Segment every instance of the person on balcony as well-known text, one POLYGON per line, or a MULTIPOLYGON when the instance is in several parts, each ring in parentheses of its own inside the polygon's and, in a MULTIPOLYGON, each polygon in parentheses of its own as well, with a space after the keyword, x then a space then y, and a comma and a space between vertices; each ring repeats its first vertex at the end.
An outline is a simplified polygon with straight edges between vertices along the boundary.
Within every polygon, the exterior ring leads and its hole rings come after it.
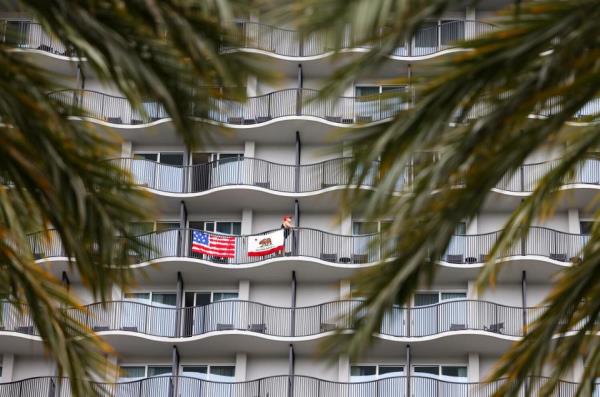
POLYGON ((284 241, 289 235, 291 230, 294 226, 292 222, 293 218, 291 215, 287 215, 282 218, 282 221, 281 228, 284 229, 284 241))

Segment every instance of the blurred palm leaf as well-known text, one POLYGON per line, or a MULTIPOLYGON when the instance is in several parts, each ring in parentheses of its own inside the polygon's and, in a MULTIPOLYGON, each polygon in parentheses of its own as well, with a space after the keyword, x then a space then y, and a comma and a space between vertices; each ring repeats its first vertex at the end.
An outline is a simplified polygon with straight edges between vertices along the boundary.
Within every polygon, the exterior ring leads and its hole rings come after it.
MULTIPOLYGON (((600 83, 599 62, 600 28, 595 21, 600 12, 594 0, 569 1, 531 1, 507 11, 496 21, 498 28, 489 34, 458 44, 471 50, 447 58, 433 65, 421 67, 423 77, 413 76, 411 89, 417 99, 414 107, 397 115, 390 123, 370 128, 355 137, 356 172, 364 179, 373 160, 381 159, 381 176, 374 194, 348 197, 349 210, 361 211, 367 219, 394 219, 386 238, 398 242, 393 250, 397 257, 363 272, 353 280, 357 295, 367 297, 357 313, 368 309, 370 316, 354 316, 357 331, 341 345, 333 341, 328 350, 345 348, 353 358, 364 352, 381 323, 383 315, 392 304, 407 303, 417 288, 431 283, 435 273, 435 261, 444 254, 457 223, 475 217, 488 198, 490 190, 506 175, 510 175, 533 153, 539 150, 560 150, 563 158, 514 212, 505 227, 480 278, 480 287, 494 282, 499 265, 493 260, 517 238, 526 235, 527 228, 535 218, 545 218, 556 209, 557 190, 572 174, 585 155, 595 150, 600 142, 600 129, 595 122, 576 128, 568 125, 580 109, 599 95, 600 83), (410 194, 392 196, 396 183, 408 173, 413 175, 410 194), (414 161, 428 153, 437 153, 428 161, 414 161)), ((595 227, 581 263, 564 270, 544 304, 549 306, 545 315, 531 327, 530 334, 505 356, 494 377, 507 376, 521 386, 527 376, 541 374, 544 363, 556 362, 545 392, 554 387, 557 380, 584 350, 592 362, 585 381, 590 381, 600 353, 586 331, 595 330, 600 297, 596 279, 600 266, 597 242, 600 230, 595 227), (576 337, 554 339, 554 335, 566 332, 566 325, 582 325, 576 337)), ((438 17, 452 7, 465 7, 460 1, 319 1, 318 13, 315 2, 307 0, 302 5, 307 29, 327 29, 327 23, 335 24, 334 30, 349 25, 364 41, 374 43, 374 49, 356 62, 341 69, 328 85, 330 92, 335 92, 360 76, 381 67, 393 49, 405 42, 426 19, 438 17)), ((512 396, 519 392, 508 384, 495 395, 512 396)))
MULTIPOLYGON (((27 234, 34 231, 53 228, 59 236, 70 265, 96 299, 107 300, 113 284, 125 288, 134 281, 128 266, 131 255, 140 255, 152 249, 131 235, 131 222, 155 218, 155 208, 149 196, 134 186, 129 175, 105 160, 119 150, 120 141, 115 134, 80 123, 69 122, 64 116, 68 110, 46 95, 49 91, 60 88, 55 77, 33 65, 6 44, 0 47, 0 121, 0 177, 4 184, 0 191, 0 285, 0 291, 14 301, 18 308, 27 307, 50 355, 56 360, 59 376, 70 376, 73 395, 97 395, 86 379, 105 376, 105 353, 111 351, 92 332, 58 307, 77 306, 78 302, 60 282, 35 261, 27 234)), ((71 54, 82 60, 83 70, 122 92, 137 110, 143 113, 142 101, 150 97, 164 107, 184 141, 190 147, 201 143, 205 138, 202 130, 187 117, 190 106, 211 108, 206 91, 194 90, 195 85, 242 86, 246 71, 260 74, 236 54, 220 55, 221 45, 234 46, 232 24, 236 12, 244 13, 243 3, 234 0, 196 1, 163 0, 159 1, 26 0, 18 2, 1 1, 0 9, 21 10, 32 16, 52 35, 65 44, 71 54)))

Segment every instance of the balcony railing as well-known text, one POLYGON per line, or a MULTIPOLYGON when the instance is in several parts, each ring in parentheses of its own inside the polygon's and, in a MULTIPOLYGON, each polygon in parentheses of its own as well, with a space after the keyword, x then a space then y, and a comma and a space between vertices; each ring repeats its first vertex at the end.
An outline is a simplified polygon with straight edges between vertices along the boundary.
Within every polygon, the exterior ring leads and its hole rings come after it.
MULTIPOLYGON (((358 97, 320 98, 320 91, 312 89, 289 88, 249 98, 244 101, 217 98, 210 98, 209 108, 191 106, 187 113, 189 117, 233 125, 255 125, 287 117, 310 117, 329 122, 344 125, 365 124, 388 120, 412 106, 412 99, 401 93, 388 93, 358 97)), ((144 101, 143 106, 143 113, 134 109, 126 98, 89 90, 78 90, 69 89, 50 92, 49 96, 61 104, 68 115, 85 117, 119 125, 138 125, 168 119, 169 115, 161 104, 155 101, 144 101)), ((600 113, 600 98, 595 98, 589 102, 573 117, 573 121, 593 121, 600 113)), ((469 113, 468 119, 473 119, 487 115, 493 108, 493 104, 482 103, 475 106, 469 113)), ((560 110, 560 106, 540 109, 536 115, 549 116, 560 110)))
POLYGON ((20 20, 0 20, 0 43, 4 43, 20 49, 28 49, 37 50, 57 55, 72 57, 76 55, 75 52, 65 46, 61 41, 45 32, 41 24, 30 21, 20 20))
MULTIPOLYGON (((136 184, 160 191, 174 193, 198 193, 225 186, 253 186, 284 193, 303 193, 314 192, 332 187, 358 184, 358 177, 352 178, 350 167, 353 158, 338 158, 317 163, 297 166, 293 165, 279 164, 259 159, 244 157, 234 159, 224 159, 206 163, 189 166, 174 166, 144 159, 126 158, 110 160, 110 161, 131 173, 136 184)), ((372 187, 376 184, 378 177, 378 162, 374 162, 368 174, 360 184, 364 187, 372 187)), ((408 169, 405 177, 397 183, 398 192, 408 183, 408 169)))
MULTIPOLYGON (((199 396, 222 397, 244 396, 263 397, 406 397, 408 383, 412 397, 491 397, 506 380, 482 383, 472 383, 444 380, 433 377, 419 376, 415 375, 382 377, 374 380, 346 383, 324 380, 312 377, 299 375, 283 375, 267 377, 243 382, 220 382, 208 380, 198 377, 166 375, 116 383, 94 383, 95 388, 104 396, 117 397, 163 397, 177 394, 181 397, 195 397, 199 396)), ((21 397, 72 397, 68 378, 48 377, 38 377, 25 379, 9 383, 0 384, 0 396, 21 397)), ((554 395, 562 397, 575 397, 579 384, 560 380, 554 395)), ((540 391, 548 379, 543 377, 530 377, 527 381, 532 387, 532 396, 541 397, 540 391)), ((594 397, 598 397, 598 382, 595 388, 594 397)), ((524 390, 519 396, 525 397, 524 390)))
MULTIPOLYGON (((254 49, 288 57, 307 57, 325 54, 335 50, 331 38, 324 33, 312 33, 305 35, 299 31, 286 29, 257 22, 243 21, 236 22, 237 34, 234 38, 235 47, 222 47, 223 52, 238 49, 254 49)), ((485 22, 472 20, 455 20, 440 23, 434 26, 430 26, 419 29, 411 41, 394 50, 392 55, 402 57, 415 57, 429 55, 448 49, 457 47, 456 42, 475 38, 494 30, 494 25, 485 22)), ((0 41, 21 48, 41 50, 49 53, 68 56, 74 55, 59 40, 47 34, 39 23, 25 20, 0 20, 0 41)), ((378 44, 358 44, 358 40, 352 36, 349 28, 344 33, 340 48, 344 50, 361 48, 368 49, 378 44)))
MULTIPOLYGON (((373 234, 352 236, 335 234, 309 228, 295 228, 285 242, 284 253, 280 256, 274 254, 264 257, 248 256, 248 236, 233 236, 235 240, 235 255, 231 259, 198 254, 191 251, 191 235, 194 229, 183 228, 153 232, 137 236, 141 241, 154 249, 139 256, 132 257, 132 261, 138 263, 170 257, 184 257, 200 259, 220 264, 234 265, 256 263, 275 258, 294 257, 314 258, 325 262, 343 264, 365 264, 378 262, 387 254, 393 256, 394 245, 392 241, 385 242, 378 246, 379 235, 373 234)), ((499 253, 499 259, 518 256, 538 256, 565 263, 577 261, 581 258, 581 250, 589 240, 589 235, 567 233, 543 227, 532 226, 529 230, 528 236, 517 240, 504 252, 499 253)), ((479 264, 488 260, 487 256, 500 235, 501 230, 489 233, 453 236, 445 253, 439 260, 453 264, 479 264)), ((43 258, 64 257, 65 254, 57 232, 52 230, 32 234, 28 236, 35 257, 39 259, 43 258)), ((252 236, 270 233, 269 231, 252 236)), ((214 233, 204 232, 210 235, 214 233)))
MULTIPOLYGON (((236 159, 225 159, 189 166, 175 166, 144 159, 126 158, 109 160, 132 174, 135 184, 159 191, 173 193, 198 193, 225 186, 252 186, 285 193, 305 193, 314 192, 332 187, 358 184, 358 176, 354 177, 350 168, 353 158, 338 158, 317 163, 297 166, 276 163, 254 158, 241 157, 236 159)), ((558 160, 554 161, 522 165, 513 173, 506 176, 496 185, 496 189, 512 192, 532 192, 544 176, 559 164, 558 160)), ((600 186, 600 159, 589 158, 578 165, 573 175, 563 181, 563 185, 578 184, 600 186)), ((377 185, 379 174, 379 162, 374 162, 360 186, 373 188, 377 185)), ((395 192, 410 190, 413 177, 413 172, 410 166, 405 169, 404 176, 397 181, 395 192)))
MULTIPOLYGON (((328 35, 324 32, 320 32, 304 34, 300 31, 278 27, 250 21, 237 21, 237 36, 233 42, 240 43, 238 48, 224 48, 224 50, 234 50, 240 48, 258 50, 287 57, 309 57, 323 55, 335 50, 336 46, 333 41, 334 37, 328 35)), ((472 39, 495 30, 495 26, 486 22, 471 20, 456 20, 438 23, 434 26, 429 26, 419 29, 412 40, 395 49, 391 55, 401 57, 415 57, 431 55, 448 49, 457 47, 457 42, 472 39)), ((338 46, 339 50, 366 49, 373 48, 377 43, 363 43, 352 35, 351 29, 346 29, 338 46)))
MULTIPOLYGON (((247 125, 258 124, 285 117, 299 116, 312 117, 340 124, 357 124, 375 122, 391 118, 410 105, 399 95, 382 94, 359 97, 343 97, 322 99, 320 91, 311 89, 290 88, 248 98, 244 101, 215 98, 211 98, 209 110, 192 107, 188 112, 189 116, 211 121, 236 125, 247 125)), ((104 121, 114 124, 134 125, 158 121, 169 117, 163 106, 154 101, 148 101, 143 104, 144 114, 133 109, 126 98, 88 90, 68 90, 53 91, 49 96, 62 104, 68 112, 78 104, 84 114, 71 114, 75 116, 82 116, 104 121)))
MULTIPOLYGON (((360 301, 334 301, 312 306, 291 308, 273 306, 255 302, 236 300, 225 300, 201 306, 178 308, 170 306, 130 301, 115 301, 90 304, 81 309, 65 309, 69 315, 96 332, 107 331, 125 331, 166 338, 197 336, 215 332, 236 331, 279 337, 304 337, 313 336, 336 330, 353 330, 353 318, 368 316, 368 312, 359 310, 360 301)), ((524 337, 524 321, 530 324, 544 313, 545 307, 522 308, 485 301, 460 299, 430 305, 407 308, 394 306, 385 313, 378 334, 395 337, 424 337, 459 331, 481 331, 514 337, 524 337)), ((39 335, 26 307, 22 306, 19 310, 9 302, 0 303, 3 315, 0 323, 5 331, 31 335, 39 335)))
MULTIPOLYGON (((512 174, 506 176, 497 184, 496 188, 507 191, 516 192, 530 192, 534 191, 537 185, 547 173, 551 171, 560 164, 560 160, 554 160, 539 163, 522 165, 512 174)), ((588 158, 578 164, 572 176, 568 177, 563 181, 563 185, 575 184, 600 185, 600 159, 592 158, 588 158)))

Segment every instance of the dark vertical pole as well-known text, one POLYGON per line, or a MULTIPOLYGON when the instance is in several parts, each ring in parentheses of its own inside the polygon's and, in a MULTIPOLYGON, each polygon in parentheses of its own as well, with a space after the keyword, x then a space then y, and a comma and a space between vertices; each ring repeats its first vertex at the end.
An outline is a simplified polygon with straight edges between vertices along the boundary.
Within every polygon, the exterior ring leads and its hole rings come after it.
POLYGON ((292 271, 291 288, 291 336, 295 336, 295 310, 296 306, 297 290, 297 284, 296 275, 295 271, 292 271))
POLYGON ((300 175, 301 153, 301 147, 300 132, 296 130, 296 141, 295 162, 296 167, 295 172, 295 192, 299 192, 300 180, 300 175))
POLYGON ((182 183, 182 193, 187 193, 188 191, 189 182, 191 173, 190 170, 191 169, 190 164, 191 153, 189 147, 186 147, 183 158, 183 162, 182 183))
POLYGON ((172 373, 171 380, 172 378, 172 383, 171 387, 169 391, 169 397, 176 397, 178 394, 178 372, 180 360, 180 356, 178 351, 177 346, 174 345, 172 351, 172 373))
POLYGON ((176 305, 175 328, 175 336, 177 337, 181 336, 181 331, 182 327, 181 326, 182 318, 183 296, 184 284, 181 272, 177 272, 176 300, 176 305))
POLYGON ((294 217, 295 229, 292 230, 292 255, 297 256, 299 252, 299 236, 300 230, 298 229, 300 226, 300 209, 298 200, 295 200, 294 211, 294 217))
POLYGON ((177 252, 179 256, 184 257, 186 252, 186 238, 190 233, 186 230, 187 222, 187 209, 184 201, 182 200, 180 203, 180 217, 179 233, 177 244, 177 252))
POLYGON ((408 343, 406 346, 406 397, 410 397, 411 389, 411 355, 410 346, 408 343))
POLYGON ((409 63, 407 66, 408 89, 409 90, 410 100, 411 101, 410 106, 413 106, 415 102, 415 98, 414 95, 415 95, 412 84, 412 65, 409 63))
POLYGON ((298 86, 297 93, 297 100, 296 113, 298 116, 302 114, 302 98, 303 80, 303 76, 302 65, 298 64, 297 85, 298 86))
POLYGON ((66 271, 63 271, 62 274, 62 281, 64 284, 68 292, 70 288, 70 281, 69 279, 66 271))
POLYGON ((527 334, 527 284, 526 271, 523 271, 522 274, 521 287, 522 299, 523 331, 524 335, 527 334))
POLYGON ((289 347, 288 365, 289 365, 288 387, 288 397, 292 397, 293 395, 293 379, 295 372, 295 357, 293 344, 290 344, 289 347))

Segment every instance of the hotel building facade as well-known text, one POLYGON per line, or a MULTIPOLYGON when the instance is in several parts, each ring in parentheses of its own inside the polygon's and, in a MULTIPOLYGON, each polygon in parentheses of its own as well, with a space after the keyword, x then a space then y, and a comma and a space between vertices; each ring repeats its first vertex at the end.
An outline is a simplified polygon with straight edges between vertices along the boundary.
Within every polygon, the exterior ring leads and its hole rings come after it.
MULTIPOLYGON (((145 102, 146 115, 133 110, 118 91, 97 81, 85 64, 23 14, 0 13, 2 40, 9 41, 7 32, 20 32, 12 45, 27 58, 55 72, 63 89, 48 93, 66 104, 78 103, 86 110, 85 117, 72 115, 72 122, 100 125, 120 135, 124 143, 113 159, 132 173, 140 188, 148 190, 160 204, 161 216, 136 225, 141 237, 159 249, 134 259, 138 283, 125 292, 115 287, 106 310, 95 302, 69 267, 56 235, 31 234, 31 243, 38 261, 69 284, 70 289, 90 309, 83 321, 113 346, 117 354, 106 359, 121 368, 119 378, 105 379, 117 396, 232 396, 281 397, 489 396, 497 384, 482 384, 500 356, 527 331, 526 325, 538 317, 554 276, 577 258, 590 230, 593 214, 586 212, 600 184, 600 161, 588 159, 578 170, 574 182, 564 186, 565 193, 556 214, 532 227, 530 234, 501 259, 507 263, 495 288, 478 293, 474 282, 506 219, 562 153, 539 151, 489 193, 489 199, 474 220, 459 224, 445 255, 440 259, 434 284, 420 288, 408 307, 394 307, 387 313, 373 344, 362 358, 353 362, 345 355, 324 358, 316 354, 323 339, 340 330, 352 330, 340 316, 351 311, 359 302, 349 278, 365 267, 377 266, 381 253, 372 243, 387 221, 367 221, 359 212, 340 218, 340 200, 350 176, 347 167, 352 156, 352 144, 335 133, 387 121, 411 102, 384 94, 407 91, 409 87, 379 83, 394 77, 418 75, 426 64, 461 50, 453 43, 494 30, 494 15, 507 1, 482 1, 476 8, 458 8, 423 26, 411 40, 395 50, 377 73, 355 80, 338 99, 311 101, 336 68, 368 51, 348 44, 342 55, 334 58, 323 35, 304 36, 292 28, 273 26, 256 15, 238 22, 242 47, 222 49, 246 53, 283 76, 275 85, 248 75, 246 89, 249 100, 242 103, 215 98, 213 111, 190 111, 190 116, 218 138, 198 151, 187 150, 165 111, 153 101, 145 102), (282 255, 248 256, 248 239, 280 228, 282 215, 292 215, 295 227, 285 241, 282 255), (235 254, 227 258, 192 252, 194 230, 209 236, 234 235, 235 254)), ((1 396, 70 396, 68 382, 56 378, 56 366, 45 354, 35 326, 28 317, 5 305, 0 326, 1 396)), ((560 397, 573 395, 585 368, 583 356, 559 385, 560 397)), ((376 163, 359 189, 372 190, 378 174, 376 163)), ((410 189, 410 171, 397 184, 398 195, 410 189)), ((573 125, 597 111, 593 104, 583 109, 573 125)), ((541 387, 544 377, 530 379, 541 387)))

